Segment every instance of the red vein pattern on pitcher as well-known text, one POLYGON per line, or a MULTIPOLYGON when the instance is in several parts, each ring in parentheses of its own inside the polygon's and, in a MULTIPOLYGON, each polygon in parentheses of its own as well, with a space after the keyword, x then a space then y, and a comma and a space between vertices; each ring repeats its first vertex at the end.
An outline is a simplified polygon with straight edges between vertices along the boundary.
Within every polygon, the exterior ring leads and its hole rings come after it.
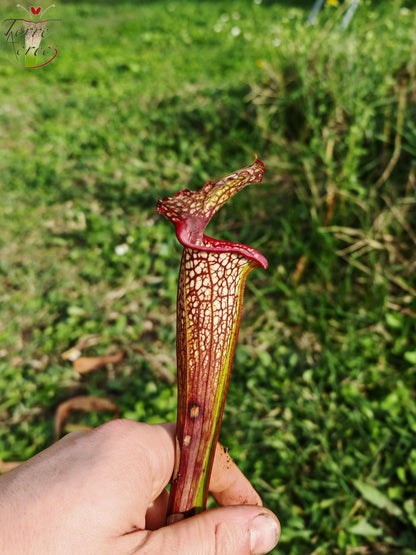
POLYGON ((215 213, 235 194, 249 183, 262 181, 265 166, 256 158, 254 163, 225 177, 216 183, 209 182, 199 191, 182 190, 173 197, 157 201, 157 210, 175 224, 178 239, 184 246, 179 275, 177 307, 177 343, 178 399, 176 464, 172 480, 168 511, 168 524, 205 510, 209 482, 216 443, 218 438, 240 323, 245 282, 250 271, 259 266, 267 268, 267 260, 254 248, 238 243, 216 240, 205 235, 204 230, 215 213))

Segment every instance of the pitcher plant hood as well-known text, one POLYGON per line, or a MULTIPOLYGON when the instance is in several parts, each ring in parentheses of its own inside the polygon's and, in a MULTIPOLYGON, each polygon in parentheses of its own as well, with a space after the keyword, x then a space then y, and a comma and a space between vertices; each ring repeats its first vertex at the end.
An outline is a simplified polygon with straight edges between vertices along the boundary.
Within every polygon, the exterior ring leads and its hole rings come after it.
POLYGON ((204 234, 205 228, 215 214, 229 199, 246 186, 254 182, 261 182, 265 171, 264 164, 257 158, 252 164, 226 176, 216 183, 209 181, 198 191, 183 190, 175 194, 172 198, 167 197, 157 202, 157 209, 159 213, 165 215, 175 226, 178 240, 183 246, 204 251, 220 251, 224 252, 231 251, 238 252, 257 263, 266 270, 268 263, 264 256, 252 247, 239 243, 216 240, 204 234))

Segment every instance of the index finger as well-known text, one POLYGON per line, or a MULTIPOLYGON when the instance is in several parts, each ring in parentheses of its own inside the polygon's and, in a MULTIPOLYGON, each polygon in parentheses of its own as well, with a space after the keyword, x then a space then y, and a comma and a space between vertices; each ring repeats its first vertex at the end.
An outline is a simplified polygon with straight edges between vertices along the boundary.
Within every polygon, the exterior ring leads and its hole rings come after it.
MULTIPOLYGON (((262 505, 262 500, 249 481, 234 462, 229 453, 220 443, 217 443, 209 486, 209 490, 218 504, 223 506, 234 505, 262 505)), ((176 449, 175 434, 175 427, 171 424, 165 424, 161 426, 170 435, 172 443, 176 449)), ((160 484, 156 491, 160 493, 160 484)), ((166 466, 164 465, 165 471, 166 473, 166 466)), ((167 478, 165 473, 164 478, 167 478)))
MULTIPOLYGON (((209 490, 218 504, 223 506, 234 505, 262 505, 262 500, 249 481, 240 470, 231 457, 228 451, 218 442, 216 448, 211 476, 209 486, 209 490)), ((172 442, 169 446, 176 445, 175 438, 175 428, 173 424, 162 424, 161 426, 170 437, 172 442)), ((161 462, 164 469, 164 473, 163 477, 155 473, 154 478, 157 482, 157 477, 168 482, 171 476, 167 477, 166 470, 167 470, 166 459, 161 462)), ((157 495, 161 492, 161 485, 160 481, 153 493, 157 495)), ((170 457, 168 459, 169 463, 174 463, 170 457)))
POLYGON ((239 469, 232 459, 228 451, 219 443, 217 443, 209 489, 217 503, 224 506, 233 505, 262 505, 262 500, 249 481, 239 469))

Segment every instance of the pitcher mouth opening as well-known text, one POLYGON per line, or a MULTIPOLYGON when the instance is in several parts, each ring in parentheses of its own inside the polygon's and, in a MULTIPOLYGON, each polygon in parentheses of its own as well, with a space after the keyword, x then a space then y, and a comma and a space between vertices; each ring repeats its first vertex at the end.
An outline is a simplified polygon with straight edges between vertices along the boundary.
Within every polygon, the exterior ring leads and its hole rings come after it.
POLYGON ((263 163, 257 158, 251 165, 232 173, 215 183, 211 181, 207 182, 200 191, 191 191, 187 189, 178 192, 172 197, 166 197, 157 203, 157 211, 164 215, 175 225, 178 240, 184 247, 210 252, 236 252, 252 260, 265 269, 268 265, 267 261, 263 255, 255 249, 242 243, 224 241, 212 238, 204 234, 205 229, 216 212, 235 194, 250 183, 261 181, 265 170, 263 163))

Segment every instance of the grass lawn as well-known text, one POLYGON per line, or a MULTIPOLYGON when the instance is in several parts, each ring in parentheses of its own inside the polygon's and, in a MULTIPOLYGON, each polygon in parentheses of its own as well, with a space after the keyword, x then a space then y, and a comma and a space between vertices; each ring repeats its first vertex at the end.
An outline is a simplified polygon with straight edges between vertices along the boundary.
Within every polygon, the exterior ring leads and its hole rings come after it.
MULTIPOLYGON (((62 20, 52 28, 59 54, 51 64, 37 70, 18 67, 7 60, 3 41, 0 54, 0 458, 6 461, 25 460, 54 441, 54 413, 60 403, 77 395, 93 395, 115 402, 122 416, 152 423, 176 418, 175 321, 176 284, 181 250, 170 224, 155 212, 156 200, 184 188, 199 188, 205 182, 249 164, 256 153, 267 167, 263 182, 245 190, 224 207, 207 231, 215 237, 247 243, 261 251, 269 260, 269 270, 255 270, 248 279, 242 323, 220 438, 269 506, 282 520, 282 539, 276 552, 289 555, 364 554, 416 554, 416 123, 416 8, 411 0, 362 1, 347 31, 338 28, 345 7, 326 5, 314 26, 305 24, 314 1, 178 1, 116 2, 67 0, 50 9, 47 16, 62 20), (81 375, 61 355, 76 345, 86 357, 124 351, 124 361, 81 375)), ((112 411, 74 412, 68 420, 71 425, 97 425, 112 417, 112 411)), ((2 1, 0 19, 25 17, 12 0, 2 1)))

